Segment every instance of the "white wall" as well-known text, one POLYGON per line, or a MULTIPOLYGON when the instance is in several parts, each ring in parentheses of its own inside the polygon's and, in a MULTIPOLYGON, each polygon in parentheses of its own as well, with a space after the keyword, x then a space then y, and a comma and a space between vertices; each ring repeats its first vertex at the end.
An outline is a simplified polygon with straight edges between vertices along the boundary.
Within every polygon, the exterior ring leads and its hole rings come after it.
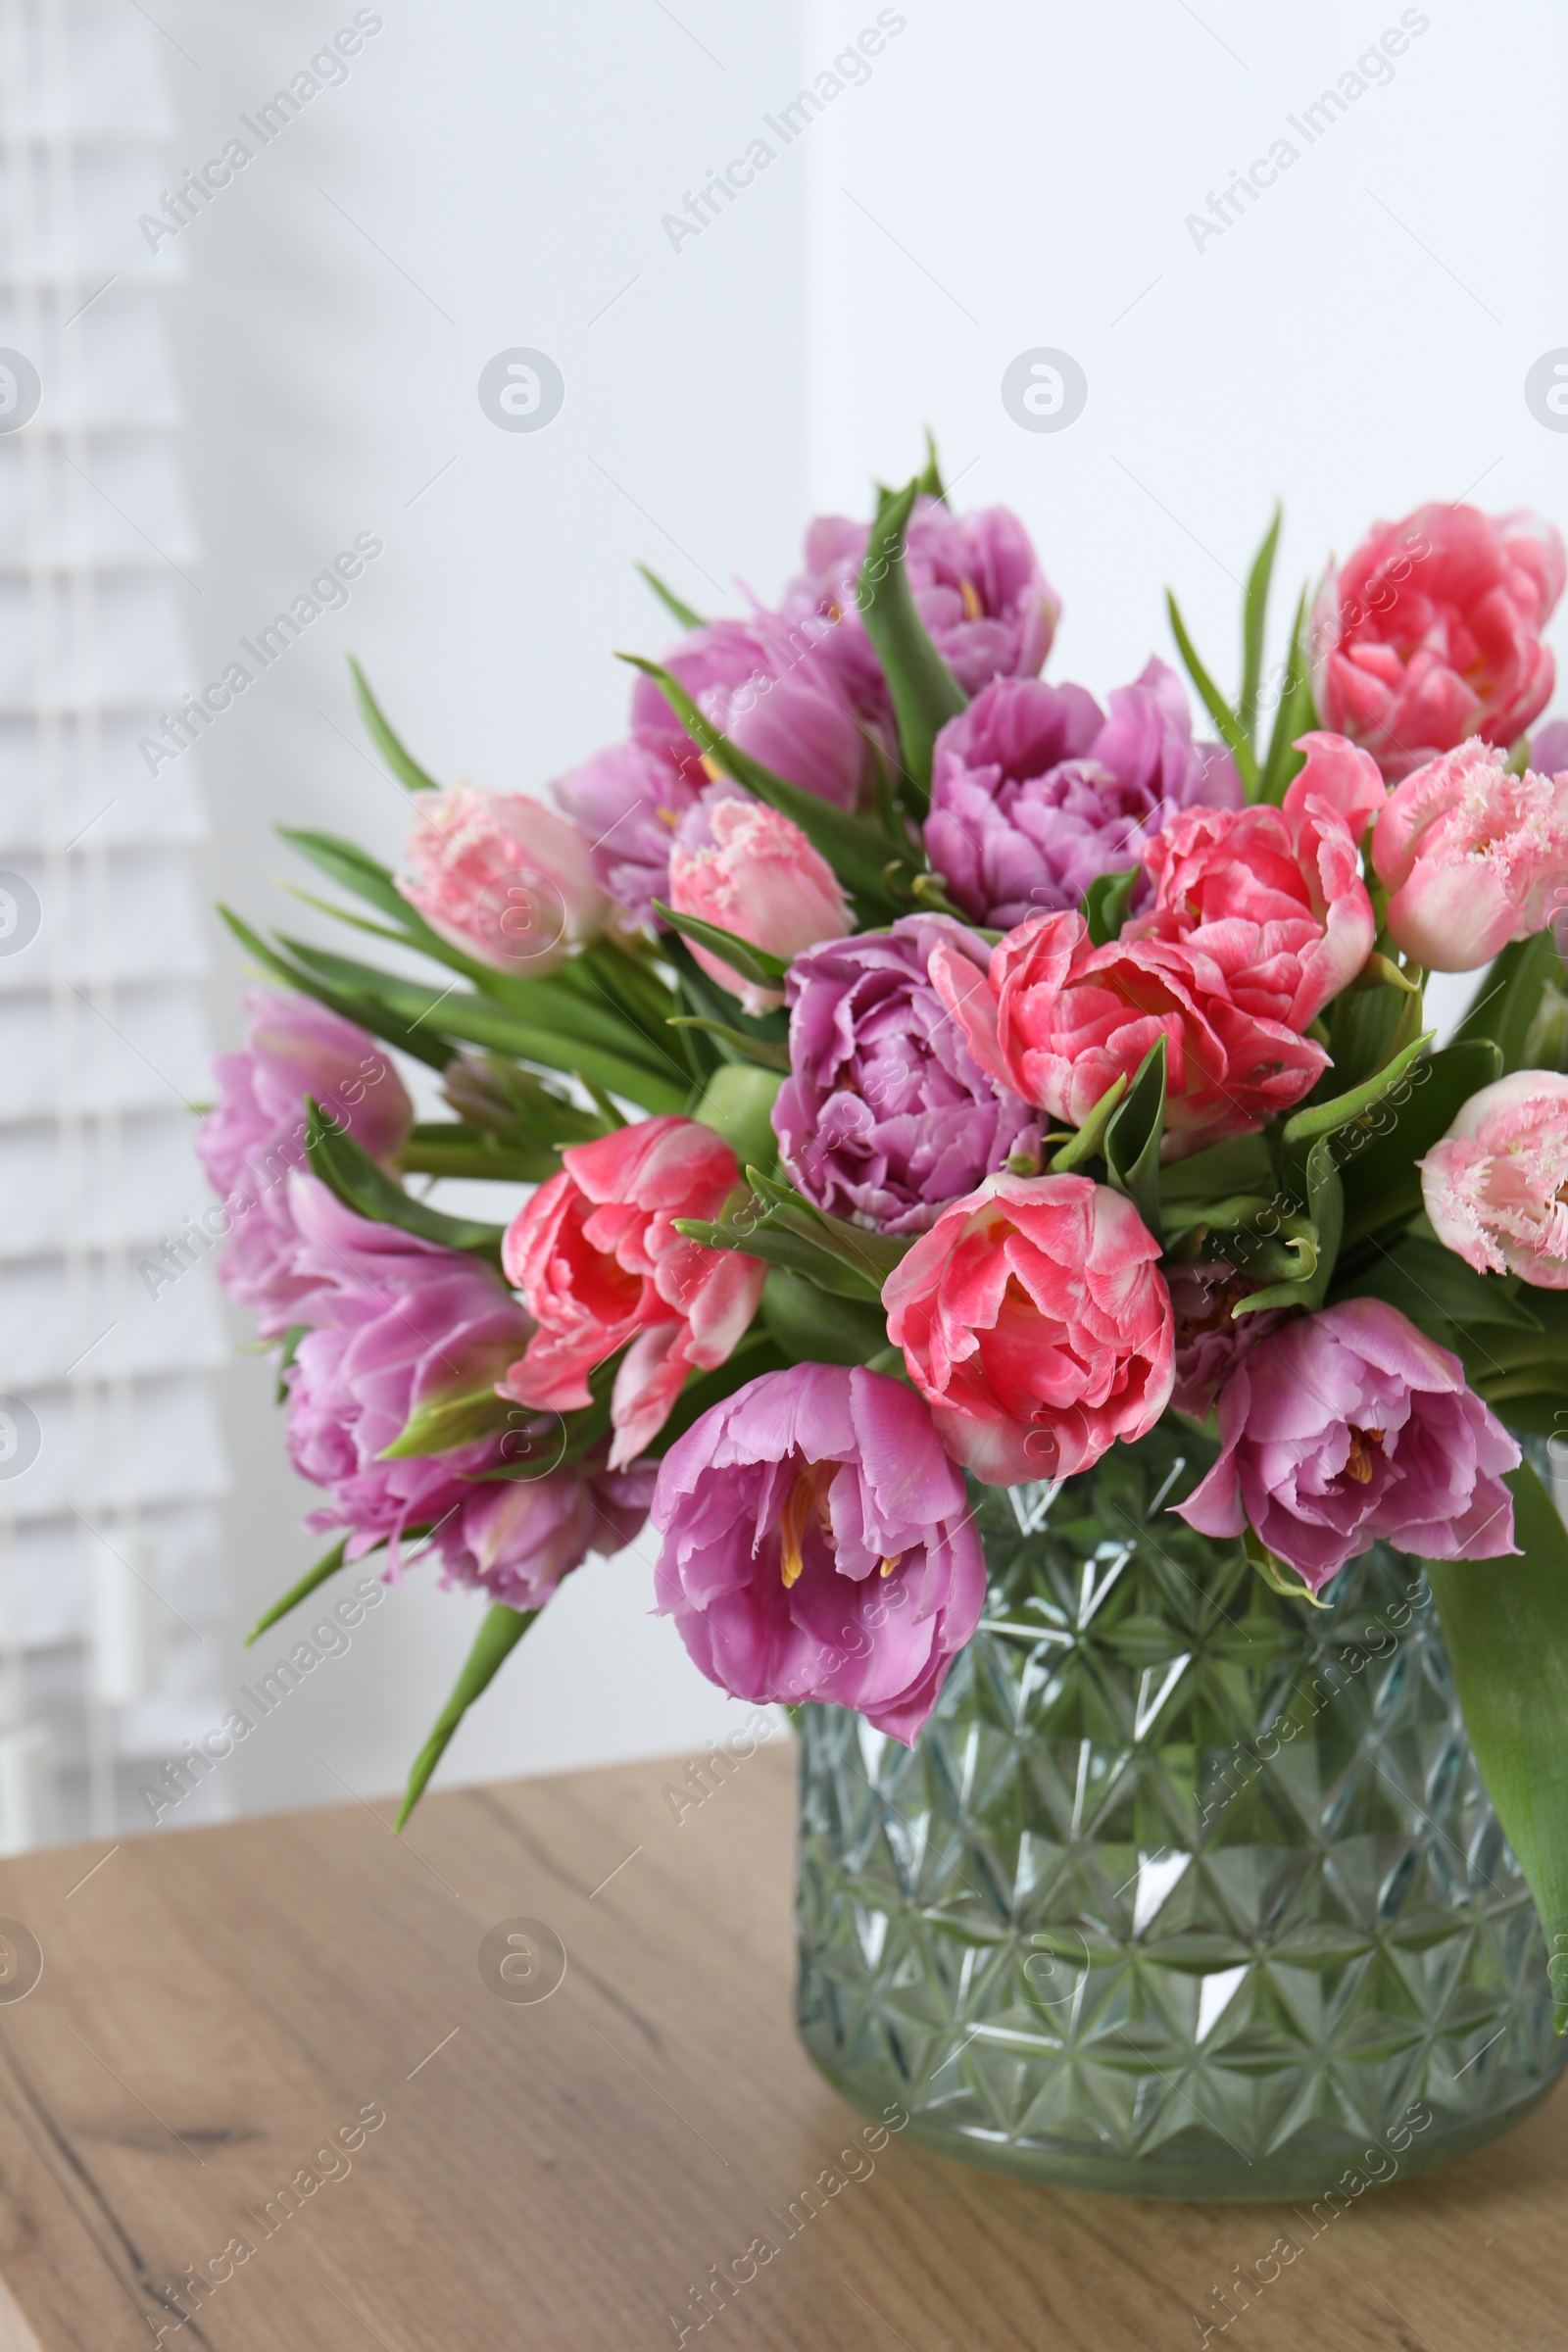
MULTIPOLYGON (((1568 446, 1526 413, 1524 370, 1568 332, 1558 302, 1564 209, 1557 137, 1568 24, 1522 0, 1465 13, 1439 0, 1393 73, 1310 146, 1287 124, 1401 16, 1387 0, 1328 0, 1308 13, 1227 0, 1126 0, 1111 9, 912 0, 869 74, 788 146, 763 124, 878 15, 870 0, 809 0, 760 11, 735 0, 523 12, 487 0, 428 12, 386 0, 384 30, 179 240, 193 274, 178 319, 205 560, 190 611, 201 678, 361 529, 387 542, 348 613, 326 617, 211 736, 204 766, 216 835, 212 884, 257 917, 283 916, 273 821, 307 819, 395 849, 400 801, 360 753, 340 656, 358 650, 414 748, 441 775, 533 788, 617 729, 624 691, 609 651, 662 636, 631 561, 643 557, 703 610, 736 572, 769 596, 786 573, 808 505, 863 508, 868 478, 906 475, 931 423, 962 504, 1007 501, 1026 516, 1066 610, 1052 671, 1105 689, 1168 647, 1160 591, 1175 582, 1199 641, 1230 678, 1241 577, 1277 493, 1288 499, 1280 576, 1293 586, 1378 515, 1438 496, 1568 513, 1568 446), (502 434, 479 412, 474 383, 493 352, 519 343, 551 352, 566 378, 564 411, 544 433, 502 434), (1066 348, 1088 373, 1088 409, 1064 433, 1020 430, 999 397, 1006 363, 1036 345, 1066 348), (1301 155, 1243 220, 1197 250, 1184 217, 1283 134, 1301 155), (660 218, 760 135, 778 152, 728 214, 674 251, 660 218)), ((628 1560, 575 1578, 534 1632, 452 1761, 458 1778, 695 1744, 724 1714, 666 1628, 647 1620, 647 1567, 628 1560)), ((248 1804, 337 1797, 318 1750, 361 1789, 392 1787, 468 1641, 472 1603, 406 1590, 243 1763, 248 1804)), ((197 162, 352 16, 287 1, 253 16, 197 0, 166 0, 167 67, 197 162)), ((240 1360, 228 1381, 237 1616, 254 1610, 310 1558, 261 1366, 240 1360)), ((237 959, 220 944, 219 1018, 232 1038, 237 959)))
MULTIPOLYGON (((715 610, 737 571, 768 588, 788 569, 806 502, 799 175, 782 170, 750 189, 731 243, 672 250, 660 217, 729 152, 730 132, 795 86, 791 15, 697 5, 677 12, 713 54, 643 0, 583 12, 475 4, 433 11, 386 0, 384 28, 178 238, 190 287, 173 305, 204 556, 189 602, 194 680, 208 678, 360 530, 386 542, 345 612, 327 615, 237 703, 202 746, 213 832, 212 889, 257 921, 329 938, 333 928, 282 896, 279 878, 311 879, 270 836, 274 822, 312 823, 395 854, 408 804, 363 752, 342 657, 357 651, 411 746, 441 776, 531 790, 620 730, 626 683, 612 648, 658 649, 669 632, 632 563, 648 561, 689 601, 715 610), (493 353, 522 344, 549 352, 566 379, 563 413, 540 433, 503 433, 480 412, 475 383, 493 353)), ((635 1553, 574 1577, 469 1723, 449 1769, 466 1779, 695 1746, 731 1719, 728 1702, 692 1669, 671 1628, 653 1619, 648 1537, 635 1553)), ((235 1756, 235 1788, 247 1807, 342 1800, 320 1757, 364 1792, 396 1787, 457 1673, 482 1604, 436 1589, 418 1575, 235 1756)), ((355 13, 349 0, 243 11, 184 0, 157 11, 190 163, 209 157, 355 13)), ((322 1546, 296 1524, 316 1496, 287 1474, 267 1368, 241 1355, 223 1385, 235 1487, 229 1521, 236 1630, 300 1574, 322 1546)), ((215 1021, 225 1044, 237 1037, 240 958, 215 924, 215 1021)))

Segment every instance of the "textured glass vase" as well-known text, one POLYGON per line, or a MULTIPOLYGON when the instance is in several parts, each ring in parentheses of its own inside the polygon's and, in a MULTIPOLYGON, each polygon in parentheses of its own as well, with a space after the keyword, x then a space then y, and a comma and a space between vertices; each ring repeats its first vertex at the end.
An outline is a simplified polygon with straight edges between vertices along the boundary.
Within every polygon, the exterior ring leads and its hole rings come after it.
POLYGON ((1459 2155, 1508 2129, 1544 2095, 1568 2055, 1552 2033, 1546 1951, 1536 1912, 1477 1773, 1418 1562, 1379 1548, 1341 1574, 1326 1609, 1272 1593, 1236 1544, 1200 1538, 1167 1509, 1199 1474, 1191 1443, 1163 1428, 1056 1489, 974 1490, 991 1576, 986 1616, 911 1751, 833 1706, 802 1710, 799 2022, 812 2059, 849 2100, 879 2117, 897 2101, 914 2137, 945 2153, 1054 2184, 1182 2198, 1314 2198, 1353 2166, 1391 2178, 1459 2155))

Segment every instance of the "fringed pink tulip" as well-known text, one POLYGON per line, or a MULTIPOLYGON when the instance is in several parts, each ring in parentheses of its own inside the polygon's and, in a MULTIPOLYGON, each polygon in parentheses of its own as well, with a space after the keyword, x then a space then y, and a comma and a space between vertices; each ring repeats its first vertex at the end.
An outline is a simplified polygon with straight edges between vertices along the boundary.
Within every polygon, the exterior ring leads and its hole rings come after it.
POLYGON ((593 876, 589 842, 573 823, 533 799, 460 786, 438 794, 425 793, 417 799, 398 889, 442 938, 487 965, 523 976, 539 976, 552 970, 602 929, 611 904, 593 876))
MULTIPOLYGON (((818 941, 845 937, 854 926, 834 871, 791 818, 723 785, 705 793, 702 806, 682 820, 670 860, 670 904, 677 912, 695 916, 787 960, 818 941)), ((762 1013, 783 1004, 782 994, 742 979, 729 964, 700 945, 692 951, 708 975, 740 1000, 748 1013, 762 1013)))
POLYGON ((1472 741, 1411 774, 1392 794, 1373 830, 1373 863, 1389 894, 1388 926, 1401 951, 1434 971, 1468 971, 1484 965, 1507 944, 1544 929, 1568 902, 1568 775, 1508 774, 1500 752, 1472 741))
POLYGON ((1568 1075, 1523 1069, 1480 1090, 1463 1107, 1445 1137, 1430 1150, 1421 1165, 1424 1205, 1439 1239, 1481 1273, 1515 1273, 1528 1284, 1546 1289, 1568 1289, 1568 1075))

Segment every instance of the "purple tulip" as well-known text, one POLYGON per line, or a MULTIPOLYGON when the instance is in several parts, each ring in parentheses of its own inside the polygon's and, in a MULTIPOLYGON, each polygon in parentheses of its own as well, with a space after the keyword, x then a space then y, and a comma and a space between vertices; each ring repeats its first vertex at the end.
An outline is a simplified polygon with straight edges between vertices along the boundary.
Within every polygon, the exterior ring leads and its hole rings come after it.
POLYGON ((1554 777, 1568 768, 1568 719, 1557 717, 1544 723, 1530 734, 1528 766, 1535 771, 1554 777))
POLYGON ((669 857, 676 827, 708 782, 696 745, 685 738, 683 754, 667 734, 639 731, 621 743, 603 749, 553 785, 554 797, 588 841, 594 878, 634 926, 654 927, 653 900, 667 901, 669 857))
POLYGON ((297 1317, 311 1324, 285 1376, 289 1391, 287 1446, 295 1470, 332 1497, 306 1522, 315 1532, 349 1529, 349 1558, 388 1542, 396 1564, 399 1542, 407 1530, 440 1525, 475 1495, 474 1478, 505 1461, 502 1436, 474 1439, 449 1452, 389 1460, 380 1457, 402 1433, 415 1408, 500 1381, 532 1333, 531 1321, 496 1273, 474 1256, 355 1215, 314 1177, 295 1175, 289 1185, 299 1238, 295 1265, 307 1287, 297 1317))
POLYGON ((1178 1513, 1210 1537, 1239 1537, 1249 1523, 1272 1552, 1298 1571, 1313 1592, 1379 1540, 1417 1556, 1438 1559, 1493 1558, 1514 1551, 1512 1499, 1500 1474, 1519 1465, 1521 1448, 1467 1386, 1459 1359, 1423 1336, 1402 1314, 1382 1300, 1364 1297, 1291 1322, 1258 1343, 1234 1371, 1219 1399, 1220 1457, 1178 1513))
MULTIPOLYGON (((1001 507, 956 516, 942 501, 921 496, 915 503, 906 534, 906 569, 915 606, 935 645, 965 691, 974 694, 999 676, 1037 676, 1049 652, 1060 609, 1019 518, 1001 507)), ((891 716, 886 686, 858 610, 858 582, 869 527, 841 516, 821 516, 809 524, 805 547, 805 571, 785 590, 784 617, 813 633, 858 711, 886 724, 891 716)))
POLYGON ((952 918, 913 913, 890 929, 823 942, 796 956, 787 979, 792 1068, 771 1113, 783 1161, 796 1187, 817 1207, 882 1232, 909 1235, 924 1231, 946 1204, 969 1193, 1017 1152, 1038 1159, 1041 1129, 1038 1115, 974 1062, 960 1030, 928 977, 929 956, 939 940, 975 966, 978 983, 984 983, 989 952, 984 942, 952 918))
POLYGON ((375 1159, 388 1159, 401 1149, 414 1122, 414 1106, 388 1054, 368 1034, 305 997, 258 987, 244 998, 249 1023, 244 1049, 215 1058, 218 1102, 201 1126, 196 1145, 206 1175, 224 1205, 209 1215, 226 1219, 227 1245, 220 1262, 220 1279, 231 1298, 255 1310, 263 1338, 276 1338, 301 1317, 294 1310, 309 1282, 294 1270, 298 1242, 288 1190, 290 1171, 305 1164, 305 1100, 308 1095, 375 1159))
MULTIPOLYGON (((854 808, 870 787, 878 758, 874 735, 851 708, 832 669, 807 632, 791 631, 778 616, 759 610, 747 620, 719 620, 693 632, 662 660, 712 724, 745 752, 777 774, 845 808, 854 808)), ((653 924, 652 901, 669 901, 669 854, 677 826, 710 780, 699 749, 680 726, 656 680, 640 676, 633 691, 630 740, 597 754, 554 784, 556 799, 589 841, 595 879, 638 925, 653 924)))
POLYGON ((955 902, 977 922, 1006 930, 1035 914, 1075 908, 1096 877, 1138 864, 1143 846, 1177 810, 1200 804, 1239 808, 1244 795, 1233 762, 1221 746, 1193 742, 1185 691, 1170 667, 1152 658, 1137 682, 1110 692, 1108 719, 1084 688, 1016 678, 997 681, 940 732, 934 752, 931 810, 924 829, 927 854, 955 902))
POLYGON ((1200 1421, 1205 1419, 1219 1393, 1245 1354, 1285 1319, 1285 1309, 1261 1309, 1233 1320, 1234 1307, 1259 1286, 1226 1261, 1213 1260, 1167 1265, 1164 1270, 1175 1321, 1175 1383, 1171 1400, 1176 1409, 1200 1421))
POLYGON ((886 1735, 910 1744, 935 1703, 953 1657, 976 1630, 985 1595, 985 1566, 960 1477, 940 1446, 926 1406, 908 1387, 860 1367, 803 1364, 758 1378, 702 1416, 663 1457, 651 1516, 664 1539, 655 1581, 660 1612, 672 1615, 694 1663, 730 1694, 755 1700, 824 1701, 855 1708, 886 1735))
POLYGON ((617 1473, 606 1472, 601 1461, 564 1464, 536 1478, 497 1480, 473 1491, 435 1540, 444 1563, 443 1585, 483 1591, 491 1599, 517 1609, 537 1609, 548 1599, 562 1579, 590 1552, 610 1556, 632 1542, 645 1524, 657 1473, 651 1462, 617 1473))

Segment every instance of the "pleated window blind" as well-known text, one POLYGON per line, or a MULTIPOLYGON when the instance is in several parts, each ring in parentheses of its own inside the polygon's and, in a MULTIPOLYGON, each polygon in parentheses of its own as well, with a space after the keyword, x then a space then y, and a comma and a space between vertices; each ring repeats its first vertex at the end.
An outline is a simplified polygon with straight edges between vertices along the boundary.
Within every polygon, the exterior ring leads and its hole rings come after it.
MULTIPOLYGON (((0 0, 0 1853, 51 1838, 150 1827, 135 1791, 147 1769, 221 1719, 218 1502, 225 1478, 211 1379, 224 1347, 206 1258, 179 1246, 184 1220, 207 1205, 191 1152, 192 1112, 206 1086, 202 937, 192 857, 201 827, 195 754, 152 777, 137 742, 191 683, 182 631, 198 592, 180 459, 181 419, 159 313, 171 260, 153 265, 134 223, 163 169, 169 124, 146 20, 122 0, 0 0)), ((181 1808, 182 1823, 222 1807, 226 1793, 215 1778, 181 1808)))

